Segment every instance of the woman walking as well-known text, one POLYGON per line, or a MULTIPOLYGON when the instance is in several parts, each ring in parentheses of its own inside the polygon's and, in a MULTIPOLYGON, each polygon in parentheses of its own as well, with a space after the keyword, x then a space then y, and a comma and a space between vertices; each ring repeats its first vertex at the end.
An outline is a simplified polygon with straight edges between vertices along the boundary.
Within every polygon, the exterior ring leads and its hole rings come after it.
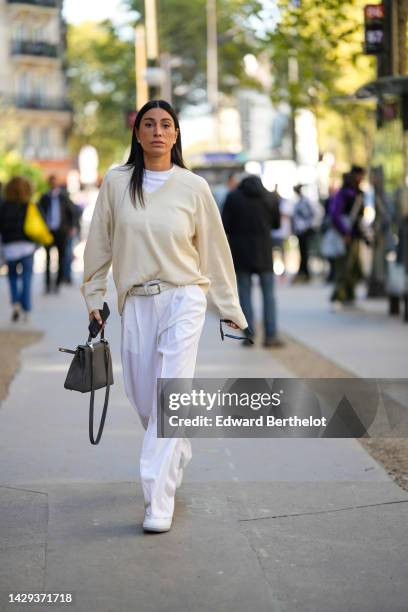
POLYGON ((102 307, 108 269, 112 265, 122 323, 121 354, 125 388, 128 398, 138 413, 145 431, 140 460, 140 472, 145 501, 144 530, 160 532, 169 531, 172 522, 175 490, 181 483, 184 469, 191 457, 191 446, 186 438, 157 438, 157 378, 192 378, 207 304, 206 294, 209 290, 222 318, 229 320, 230 328, 245 329, 247 324, 239 303, 232 259, 218 209, 205 180, 186 169, 183 161, 179 123, 173 108, 163 100, 149 101, 138 113, 133 128, 131 151, 127 164, 109 171, 102 184, 94 212, 84 256, 84 283, 81 288, 91 317, 101 322, 99 311, 102 307))
POLYGON ((364 207, 364 194, 360 187, 366 170, 359 166, 352 166, 351 171, 343 176, 343 185, 334 197, 330 207, 330 213, 333 224, 337 231, 343 239, 345 252, 336 257, 334 265, 335 275, 335 286, 330 299, 334 312, 346 305, 354 304, 356 286, 363 277, 359 255, 360 247, 360 241, 363 237, 360 225, 364 207))
POLYGON ((25 235, 24 226, 28 204, 32 197, 32 189, 29 181, 22 177, 14 177, 7 183, 4 193, 4 200, 0 207, 0 233, 2 238, 4 257, 8 266, 8 276, 10 288, 12 308, 12 321, 17 322, 22 315, 24 322, 28 321, 31 308, 31 284, 33 268, 33 258, 36 245, 25 235))

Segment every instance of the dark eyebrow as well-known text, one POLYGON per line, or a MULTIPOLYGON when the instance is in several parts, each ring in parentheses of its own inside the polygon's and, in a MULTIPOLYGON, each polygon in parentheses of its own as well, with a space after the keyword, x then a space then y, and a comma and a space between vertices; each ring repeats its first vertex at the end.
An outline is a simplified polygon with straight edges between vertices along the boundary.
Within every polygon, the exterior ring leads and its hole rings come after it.
MULTIPOLYGON (((147 120, 156 121, 153 117, 143 117, 143 120, 147 120)), ((164 118, 159 121, 167 121, 172 122, 172 118, 170 117, 168 118, 164 118)))

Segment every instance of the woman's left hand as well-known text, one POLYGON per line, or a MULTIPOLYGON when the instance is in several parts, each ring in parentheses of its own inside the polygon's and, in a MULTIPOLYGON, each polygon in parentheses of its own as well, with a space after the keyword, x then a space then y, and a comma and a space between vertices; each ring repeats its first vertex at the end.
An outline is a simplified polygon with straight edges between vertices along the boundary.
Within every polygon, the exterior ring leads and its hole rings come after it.
POLYGON ((238 325, 231 321, 230 321, 225 324, 234 329, 240 329, 238 325))

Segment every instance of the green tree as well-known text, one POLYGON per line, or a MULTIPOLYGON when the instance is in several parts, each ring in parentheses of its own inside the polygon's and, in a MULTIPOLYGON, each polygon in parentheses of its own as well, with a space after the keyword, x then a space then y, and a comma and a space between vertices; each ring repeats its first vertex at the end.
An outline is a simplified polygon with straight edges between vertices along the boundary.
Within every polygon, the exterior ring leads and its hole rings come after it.
POLYGON ((1 118, 0 127, 0 182, 5 184, 12 178, 16 176, 22 176, 28 179, 32 184, 34 192, 34 200, 45 190, 46 182, 42 170, 38 167, 30 163, 23 160, 17 149, 20 131, 15 109, 4 102, 0 98, 0 114, 1 118))
POLYGON ((339 0, 302 0, 298 3, 291 0, 279 0, 279 18, 276 28, 264 35, 264 46, 269 52, 273 68, 274 80, 272 99, 276 102, 288 102, 294 114, 300 108, 310 108, 316 115, 319 124, 320 146, 336 149, 344 160, 366 163, 370 154, 374 129, 374 114, 372 105, 356 103, 348 98, 364 83, 375 77, 375 59, 363 54, 363 9, 366 0, 351 0, 346 3, 339 0))
MULTIPOLYGON (((172 70, 173 87, 185 93, 175 97, 175 106, 179 111, 184 104, 202 102, 206 97, 206 64, 207 39, 206 0, 157 0, 157 6, 160 52, 166 52, 181 59, 181 64, 172 70)), ((219 88, 222 93, 230 94, 237 85, 259 86, 245 74, 243 68, 243 58, 248 53, 256 53, 260 50, 257 31, 261 23, 262 2, 255 0, 217 0, 218 61, 219 65, 219 88)), ((136 11, 141 18, 144 13, 144 0, 125 0, 129 9, 136 11)))
POLYGON ((0 182, 5 183, 15 176, 23 176, 31 182, 33 189, 33 198, 35 202, 47 188, 47 184, 42 171, 40 168, 23 160, 16 151, 0 152, 0 182))
POLYGON ((280 17, 275 29, 264 36, 264 44, 270 53, 275 75, 275 85, 273 96, 278 100, 286 100, 296 107, 314 107, 317 97, 320 103, 329 103, 334 95, 350 94, 350 86, 358 86, 373 74, 374 60, 363 55, 363 7, 366 0, 351 0, 346 3, 339 0, 304 0, 296 3, 291 0, 280 0, 278 4, 280 12, 280 17), (291 57, 298 62, 298 76, 289 74, 288 65, 291 57))
POLYGON ((134 50, 132 43, 121 38, 109 20, 101 23, 86 22, 76 26, 72 25, 68 26, 67 45, 68 77, 69 81, 69 96, 74 109, 74 123, 70 141, 71 148, 76 154, 84 144, 91 144, 97 149, 100 160, 100 167, 103 172, 113 163, 121 160, 130 141, 130 131, 127 125, 127 113, 135 108, 134 50))
MULTIPOLYGON (((77 26, 69 25, 67 36, 67 55, 70 98, 74 109, 74 123, 70 141, 71 150, 76 154, 84 144, 92 144, 98 150, 101 172, 105 171, 111 163, 121 161, 130 140, 130 132, 126 122, 126 113, 135 108, 134 45, 132 38, 124 38, 120 29, 107 21, 100 23, 87 22, 77 26)), ((179 112, 186 103, 196 103, 206 98, 206 0, 160 0, 158 6, 160 50, 181 58, 182 63, 172 71, 173 89, 183 85, 186 91, 183 95, 175 96, 174 105, 179 112)), ((257 16, 262 4, 256 0, 218 0, 217 7, 219 50, 219 79, 221 92, 229 93, 239 84, 258 86, 243 72, 243 58, 247 52, 256 53, 258 42, 256 31, 261 19, 257 16)), ((129 22, 133 27, 141 18, 144 6, 143 0, 124 0, 129 10, 129 22), (136 20, 131 12, 137 10, 136 20)))

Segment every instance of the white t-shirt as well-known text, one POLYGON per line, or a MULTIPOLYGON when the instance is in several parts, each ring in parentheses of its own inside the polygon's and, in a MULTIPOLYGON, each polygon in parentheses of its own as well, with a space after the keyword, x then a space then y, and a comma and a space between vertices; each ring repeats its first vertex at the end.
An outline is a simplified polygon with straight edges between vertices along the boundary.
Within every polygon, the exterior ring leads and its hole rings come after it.
POLYGON ((172 174, 174 170, 174 165, 170 170, 163 171, 158 171, 144 170, 143 189, 148 193, 152 193, 158 189, 169 179, 172 174))

